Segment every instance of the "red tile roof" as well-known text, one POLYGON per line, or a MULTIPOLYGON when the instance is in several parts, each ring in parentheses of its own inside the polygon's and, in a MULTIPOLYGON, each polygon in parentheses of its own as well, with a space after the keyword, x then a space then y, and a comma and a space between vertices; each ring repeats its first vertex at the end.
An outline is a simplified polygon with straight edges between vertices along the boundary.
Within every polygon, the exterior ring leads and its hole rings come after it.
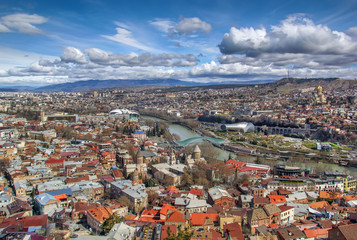
POLYGON ((243 234, 241 226, 236 222, 235 223, 225 224, 224 226, 224 230, 232 239, 239 240, 243 240, 245 239, 243 234))
POLYGON ((241 162, 236 160, 228 160, 226 163, 226 165, 230 165, 234 167, 239 169, 240 168, 246 164, 245 162, 241 162))
POLYGON ((107 207, 101 207, 103 206, 99 207, 88 210, 88 214, 89 214, 98 221, 101 222, 109 218, 109 216, 113 214, 112 210, 111 209, 107 207))
POLYGON ((295 207, 283 205, 282 206, 278 206, 282 213, 283 212, 284 212, 294 208, 295 207))
POLYGON ((65 181, 66 184, 70 184, 84 181, 89 181, 89 179, 90 181, 89 176, 83 176, 81 177, 71 178, 67 178, 65 181))
POLYGON ((171 213, 167 219, 166 222, 183 222, 183 224, 186 220, 185 215, 182 213, 177 211, 172 213, 171 213))
POLYGON ((166 216, 167 216, 168 211, 178 211, 178 210, 177 208, 167 204, 164 204, 162 207, 161 211, 160 209, 160 214, 162 214, 166 216))
POLYGON ((203 196, 204 194, 202 190, 196 189, 190 189, 189 193, 190 193, 197 196, 203 196))
POLYGON ((286 202, 286 198, 284 196, 278 195, 268 195, 268 196, 270 199, 271 203, 282 203, 286 202))
POLYGON ((327 228, 325 229, 308 229, 304 230, 304 232, 307 238, 319 238, 325 236, 327 237, 328 235, 328 231, 332 228, 327 228))
POLYGON ((327 206, 331 206, 330 205, 327 201, 322 201, 318 202, 310 203, 309 206, 310 207, 314 209, 323 208, 327 206))
POLYGON ((218 221, 218 214, 214 214, 200 213, 192 213, 190 219, 192 225, 200 226, 204 225, 205 220, 207 219, 211 219, 215 222, 218 221))
POLYGON ((168 189, 167 187, 166 193, 178 193, 179 191, 178 187, 177 189, 176 186, 170 185, 169 187, 168 185, 168 189))

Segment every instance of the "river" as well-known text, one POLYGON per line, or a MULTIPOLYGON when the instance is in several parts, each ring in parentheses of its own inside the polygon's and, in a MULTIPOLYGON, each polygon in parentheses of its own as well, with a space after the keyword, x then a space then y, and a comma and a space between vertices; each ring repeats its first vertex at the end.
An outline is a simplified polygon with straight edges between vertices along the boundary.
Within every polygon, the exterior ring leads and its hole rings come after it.
MULTIPOLYGON (((267 160, 260 158, 262 164, 270 165, 272 167, 277 164, 284 164, 286 165, 300 167, 300 168, 308 170, 313 173, 317 170, 340 171, 345 172, 350 175, 357 177, 357 168, 348 168, 340 166, 336 164, 324 163, 320 163, 311 161, 307 162, 297 162, 299 161, 288 162, 277 160, 267 160)), ((181 141, 191 138, 200 137, 200 135, 193 131, 183 126, 176 124, 169 124, 169 130, 171 134, 177 134, 180 138, 181 141)), ((230 154, 234 158, 241 161, 253 163, 257 160, 255 156, 245 156, 237 155, 231 152, 215 147, 219 154, 218 153, 217 159, 222 161, 227 160, 230 154)), ((156 121, 164 121, 161 119, 149 116, 141 116, 142 119, 146 119, 156 121)), ((198 139, 193 143, 201 143, 205 141, 202 139, 198 139)))

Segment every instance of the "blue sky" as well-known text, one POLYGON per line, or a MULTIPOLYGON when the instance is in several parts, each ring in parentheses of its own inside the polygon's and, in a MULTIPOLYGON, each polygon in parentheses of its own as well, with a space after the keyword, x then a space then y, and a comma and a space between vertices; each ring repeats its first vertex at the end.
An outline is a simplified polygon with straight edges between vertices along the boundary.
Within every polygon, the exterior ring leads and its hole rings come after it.
POLYGON ((356 78, 357 48, 357 1, 320 1, 314 0, 288 1, 241 1, 235 0, 169 1, 99 1, 95 0, 69 1, 20 1, 5 0, 0 3, 0 85, 31 85, 35 86, 91 79, 164 79, 171 78, 183 80, 203 82, 265 80, 276 80, 287 76, 287 70, 294 77, 339 77, 351 79, 356 78))

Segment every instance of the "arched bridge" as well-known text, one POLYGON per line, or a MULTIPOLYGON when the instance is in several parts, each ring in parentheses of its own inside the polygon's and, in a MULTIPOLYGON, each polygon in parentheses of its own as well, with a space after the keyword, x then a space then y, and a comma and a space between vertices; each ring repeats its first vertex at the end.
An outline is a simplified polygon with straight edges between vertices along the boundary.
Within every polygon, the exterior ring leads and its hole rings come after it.
POLYGON ((196 136, 198 137, 194 137, 179 141, 177 141, 178 144, 184 146, 188 145, 194 142, 196 142, 200 140, 204 139, 216 144, 221 144, 226 140, 224 139, 219 139, 210 137, 202 136, 196 136))

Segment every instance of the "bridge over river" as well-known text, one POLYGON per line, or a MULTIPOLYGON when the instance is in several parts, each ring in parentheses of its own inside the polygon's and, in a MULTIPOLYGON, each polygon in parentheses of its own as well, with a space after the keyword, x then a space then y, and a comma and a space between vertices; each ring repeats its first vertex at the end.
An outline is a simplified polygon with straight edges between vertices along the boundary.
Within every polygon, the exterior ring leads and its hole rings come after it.
POLYGON ((194 142, 199 142, 203 140, 207 140, 215 144, 221 144, 226 140, 224 139, 220 139, 204 136, 196 136, 184 140, 178 141, 177 142, 179 145, 186 146, 194 142))

